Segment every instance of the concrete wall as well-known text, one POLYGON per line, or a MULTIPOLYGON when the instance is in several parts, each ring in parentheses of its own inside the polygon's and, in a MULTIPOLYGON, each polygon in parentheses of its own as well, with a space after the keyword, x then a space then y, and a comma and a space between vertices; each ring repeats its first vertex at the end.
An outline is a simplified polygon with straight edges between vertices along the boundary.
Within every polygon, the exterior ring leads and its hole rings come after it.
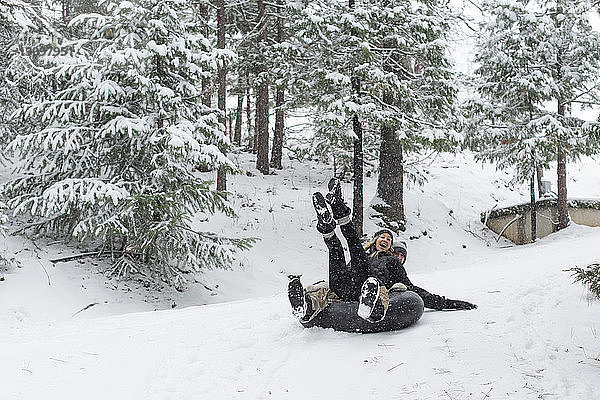
MULTIPOLYGON (((523 212, 520 218, 512 223, 504 232, 502 236, 517 244, 531 243, 531 212, 528 210, 523 212)), ((540 206, 537 208, 536 231, 537 238, 542 238, 556 231, 556 227, 558 222, 558 211, 555 205, 540 206)), ((572 222, 578 224, 596 227, 600 226, 600 210, 592 208, 579 208, 569 207, 569 214, 572 222)), ((498 234, 499 234, 506 225, 515 218, 516 214, 510 214, 497 217, 488 217, 486 226, 498 234)))

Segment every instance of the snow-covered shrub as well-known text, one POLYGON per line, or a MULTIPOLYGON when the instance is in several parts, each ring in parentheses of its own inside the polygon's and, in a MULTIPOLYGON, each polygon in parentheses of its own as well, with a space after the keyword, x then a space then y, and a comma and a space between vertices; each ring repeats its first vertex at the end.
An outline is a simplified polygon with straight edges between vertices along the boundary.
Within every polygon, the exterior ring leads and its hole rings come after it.
POLYGON ((567 271, 571 272, 575 282, 580 282, 585 285, 586 285, 590 292, 600 300, 600 263, 593 263, 584 268, 580 267, 574 267, 567 270, 567 271))
POLYGON ((209 183, 198 178, 197 165, 234 168, 218 147, 227 144, 224 128, 218 121, 218 111, 201 104, 200 81, 214 72, 217 57, 206 38, 196 31, 196 25, 182 2, 173 0, 107 3, 108 15, 91 14, 77 16, 69 24, 84 36, 66 43, 61 55, 42 58, 43 64, 35 69, 34 79, 47 89, 19 109, 15 117, 30 127, 30 132, 19 136, 9 144, 8 150, 23 159, 18 177, 4 186, 11 206, 19 213, 33 216, 35 228, 43 233, 72 235, 82 242, 98 244, 100 249, 115 256, 113 273, 120 275, 144 273, 179 286, 185 281, 183 273, 196 271, 204 267, 228 266, 236 249, 250 246, 251 240, 223 238, 209 232, 199 232, 192 229, 192 218, 197 212, 234 214, 222 193, 212 190, 209 183))
MULTIPOLYGON (((0 266, 5 268, 18 265, 18 261, 16 259, 5 252, 6 249, 0 248, 0 266)), ((8 221, 8 218, 5 213, 6 208, 6 204, 0 201, 0 238, 6 238, 6 229, 5 225, 8 221)))

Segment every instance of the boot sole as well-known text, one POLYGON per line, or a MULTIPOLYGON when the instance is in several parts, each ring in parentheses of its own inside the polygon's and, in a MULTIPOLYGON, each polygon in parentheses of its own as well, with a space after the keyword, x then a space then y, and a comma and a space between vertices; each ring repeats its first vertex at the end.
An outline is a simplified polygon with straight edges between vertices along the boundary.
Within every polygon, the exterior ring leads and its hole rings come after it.
POLYGON ((304 294, 304 288, 303 288, 299 278, 293 278, 288 285, 288 296, 292 310, 292 314, 297 318, 300 319, 304 317, 306 313, 306 306, 304 294))
POLYGON ((361 289, 361 295, 359 300, 359 304, 358 308, 357 313, 362 319, 368 320, 370 317, 374 309, 380 293, 380 287, 378 281, 374 278, 371 277, 366 280, 363 285, 361 289))

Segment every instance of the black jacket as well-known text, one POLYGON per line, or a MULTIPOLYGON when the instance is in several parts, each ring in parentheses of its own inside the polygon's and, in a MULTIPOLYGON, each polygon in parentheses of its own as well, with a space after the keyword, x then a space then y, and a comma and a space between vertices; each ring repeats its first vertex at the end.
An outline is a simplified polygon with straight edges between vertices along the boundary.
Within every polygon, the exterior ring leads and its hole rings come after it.
POLYGON ((381 284, 389 288, 395 283, 400 282, 404 284, 408 290, 415 292, 423 299, 425 307, 440 310, 447 308, 446 299, 445 297, 430 293, 424 289, 414 285, 409 279, 406 271, 399 259, 385 252, 382 252, 371 257, 370 262, 370 275, 377 278, 381 284))

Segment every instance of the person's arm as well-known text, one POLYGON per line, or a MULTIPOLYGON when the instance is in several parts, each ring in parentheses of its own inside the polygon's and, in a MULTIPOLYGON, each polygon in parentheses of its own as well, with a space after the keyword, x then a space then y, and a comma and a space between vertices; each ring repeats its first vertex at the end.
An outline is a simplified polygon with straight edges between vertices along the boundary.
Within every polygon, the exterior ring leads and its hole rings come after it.
POLYGON ((411 290, 415 292, 423 299, 425 307, 437 310, 465 310, 476 309, 478 306, 472 303, 460 300, 448 299, 444 296, 433 294, 421 288, 416 286, 412 286, 412 288, 408 286, 408 290, 411 290))
POLYGON ((403 283, 407 288, 407 289, 416 293, 423 299, 424 305, 425 307, 437 310, 451 309, 460 310, 468 310, 477 308, 477 305, 465 301, 459 300, 448 299, 442 296, 431 293, 426 290, 412 284, 408 277, 405 269, 398 259, 396 265, 396 273, 394 277, 394 281, 403 283))
POLYGON ((410 290, 418 294, 423 300, 425 307, 438 310, 442 310, 448 308, 446 303, 447 299, 445 297, 430 293, 426 290, 414 285, 407 286, 408 290, 410 290))

